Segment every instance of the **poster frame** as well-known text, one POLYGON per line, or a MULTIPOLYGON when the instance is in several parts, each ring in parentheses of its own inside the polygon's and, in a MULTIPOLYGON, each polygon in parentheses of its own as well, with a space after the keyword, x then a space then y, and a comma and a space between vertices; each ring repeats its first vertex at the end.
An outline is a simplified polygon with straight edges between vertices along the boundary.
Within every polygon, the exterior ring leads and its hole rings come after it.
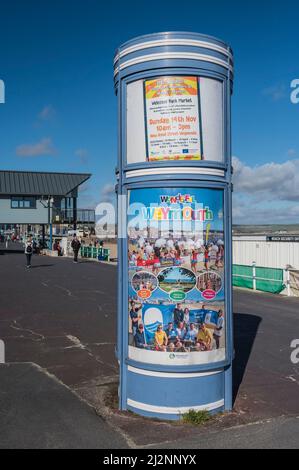
MULTIPOLYGON (((226 356, 223 361, 210 363, 186 365, 165 365, 142 362, 138 362, 130 358, 128 352, 129 347, 128 336, 129 321, 128 316, 128 284, 129 280, 128 275, 128 235, 123 241, 123 253, 125 254, 122 265, 122 309, 123 313, 122 318, 122 334, 123 356, 125 364, 146 370, 172 372, 195 372, 214 370, 224 368, 231 364, 233 354, 232 333, 232 302, 230 293, 231 291, 231 267, 228 262, 231 258, 231 240, 230 231, 231 221, 229 217, 230 196, 231 188, 227 183, 221 182, 204 181, 194 177, 191 179, 180 179, 179 182, 180 187, 191 187, 207 189, 217 189, 223 190, 224 228, 224 232, 226 248, 225 265, 224 274, 225 272, 225 314, 226 356)), ((151 181, 146 181, 126 184, 123 189, 123 193, 126 197, 126 221, 127 219, 128 191, 136 189, 157 188, 161 187, 161 178, 152 176, 151 181)), ((174 188, 178 187, 176 181, 163 181, 163 187, 174 188)))
MULTIPOLYGON (((146 142, 146 162, 149 163, 164 162, 168 162, 168 164, 176 163, 179 161, 184 163, 189 162, 196 162, 204 160, 203 145, 202 122, 201 106, 200 89, 200 75, 196 74, 189 77, 196 78, 197 88, 198 114, 198 127, 200 146, 200 159, 183 159, 175 160, 177 159, 172 159, 150 160, 149 153, 148 130, 148 122, 146 96, 146 82, 151 79, 146 77, 143 81, 143 91, 144 113, 145 136, 146 142)), ((171 77, 186 77, 185 75, 179 74, 177 75, 170 74, 164 75, 155 76, 154 79, 164 78, 171 77)))
MULTIPOLYGON (((121 160, 118 167, 124 172, 135 169, 167 167, 171 166, 182 167, 204 167, 228 170, 228 163, 230 158, 229 147, 230 136, 228 134, 228 124, 225 118, 227 111, 227 102, 230 90, 227 84, 227 77, 214 70, 200 69, 191 67, 173 68, 170 70, 164 66, 156 70, 150 70, 146 72, 140 72, 132 73, 121 80, 119 95, 121 103, 121 109, 120 118, 121 126, 119 130, 119 139, 122 143, 120 151, 121 160), (223 95, 223 162, 203 159, 199 160, 179 160, 149 161, 147 160, 136 163, 127 163, 127 114, 126 110, 127 90, 127 86, 131 83, 140 80, 144 81, 162 76, 181 76, 189 75, 201 78, 209 78, 217 80, 222 83, 223 95)), ((146 152, 148 152, 147 145, 147 136, 146 139, 146 152)), ((146 125, 145 116, 144 117, 144 124, 146 125)))

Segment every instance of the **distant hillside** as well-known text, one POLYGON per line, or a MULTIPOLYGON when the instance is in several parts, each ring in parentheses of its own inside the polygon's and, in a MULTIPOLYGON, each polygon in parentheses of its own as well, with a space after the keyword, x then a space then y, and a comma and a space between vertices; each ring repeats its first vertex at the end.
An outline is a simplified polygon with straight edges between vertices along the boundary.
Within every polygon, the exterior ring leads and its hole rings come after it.
POLYGON ((234 235, 239 234, 299 234, 299 224, 268 224, 266 225, 233 225, 233 231, 234 235))

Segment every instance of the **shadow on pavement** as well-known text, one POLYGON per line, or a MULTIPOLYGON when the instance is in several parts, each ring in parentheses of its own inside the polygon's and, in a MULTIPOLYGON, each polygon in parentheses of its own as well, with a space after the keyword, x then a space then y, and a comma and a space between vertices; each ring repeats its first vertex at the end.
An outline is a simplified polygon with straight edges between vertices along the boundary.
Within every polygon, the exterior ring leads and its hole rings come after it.
POLYGON ((235 401, 246 370, 247 365, 254 343, 262 318, 255 315, 239 313, 234 313, 234 340, 235 358, 233 362, 233 404, 235 401))
POLYGON ((51 267, 55 265, 53 264, 43 264, 41 265, 31 265, 31 269, 38 268, 51 267))
POLYGON ((4 255, 5 254, 24 254, 24 248, 22 249, 10 249, 0 248, 0 254, 4 255))

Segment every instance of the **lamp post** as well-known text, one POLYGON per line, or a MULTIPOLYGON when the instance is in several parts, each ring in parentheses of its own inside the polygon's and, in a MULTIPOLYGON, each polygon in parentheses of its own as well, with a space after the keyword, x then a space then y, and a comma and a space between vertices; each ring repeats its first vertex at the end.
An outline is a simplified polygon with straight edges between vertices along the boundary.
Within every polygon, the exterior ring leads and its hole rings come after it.
POLYGON ((48 201, 48 214, 49 232, 49 249, 52 250, 53 242, 53 234, 52 215, 52 211, 53 207, 54 199, 49 196, 48 201))

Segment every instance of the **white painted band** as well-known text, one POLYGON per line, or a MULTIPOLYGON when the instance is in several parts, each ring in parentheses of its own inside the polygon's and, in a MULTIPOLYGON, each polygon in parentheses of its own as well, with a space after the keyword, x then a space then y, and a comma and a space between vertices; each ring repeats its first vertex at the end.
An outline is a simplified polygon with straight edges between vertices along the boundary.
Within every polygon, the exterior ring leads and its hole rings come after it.
POLYGON ((126 172, 126 177, 131 178, 140 176, 153 175, 178 174, 196 174, 216 176, 224 177, 224 170, 217 169, 211 168, 206 168, 184 167, 173 167, 165 168, 167 167, 159 168, 142 169, 134 170, 130 170, 126 172))
POLYGON ((128 47, 115 56, 114 64, 121 58, 129 54, 140 50, 154 47, 165 46, 188 46, 205 48, 211 50, 216 51, 225 55, 230 59, 233 60, 233 56, 229 50, 223 47, 216 44, 204 41, 197 40, 177 39, 165 39, 163 40, 157 40, 141 43, 128 47))
POLYGON ((182 373, 162 372, 158 372, 149 370, 141 369, 136 368, 131 366, 128 366, 128 371, 132 372, 133 373, 141 375, 148 376, 163 378, 177 378, 181 379, 192 378, 201 377, 219 374, 219 373, 223 372, 223 370, 219 370, 215 371, 198 373, 188 373, 180 372, 182 373))
POLYGON ((224 404, 224 399, 215 402, 202 405, 194 406, 174 407, 170 407, 151 405, 135 401, 128 398, 127 400, 127 404, 132 407, 141 410, 149 412, 165 414, 180 414, 188 412, 191 409, 196 411, 205 410, 210 411, 222 407, 224 404))
POLYGON ((221 59, 211 56, 203 54, 184 52, 186 53, 172 52, 166 52, 164 53, 159 53, 146 55, 131 59, 121 64, 115 68, 114 77, 118 74, 119 70, 123 70, 125 68, 141 63, 149 61, 157 60, 170 59, 185 59, 198 60, 213 63, 224 67, 232 72, 233 72, 233 67, 227 62, 221 59))

